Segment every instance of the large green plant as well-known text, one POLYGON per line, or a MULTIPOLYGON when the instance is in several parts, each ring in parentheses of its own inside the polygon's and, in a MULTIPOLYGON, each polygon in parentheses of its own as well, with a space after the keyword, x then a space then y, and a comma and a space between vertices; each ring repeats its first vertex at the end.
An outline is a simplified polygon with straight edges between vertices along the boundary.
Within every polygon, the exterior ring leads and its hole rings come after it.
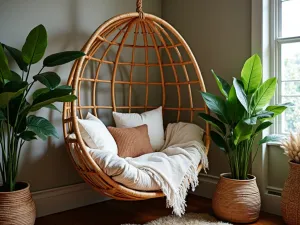
MULTIPOLYGON (((274 95, 276 89, 277 79, 271 78, 262 83, 262 65, 259 55, 254 55, 245 62, 241 75, 241 79, 233 78, 233 85, 229 85, 225 80, 218 76, 212 71, 214 77, 217 83, 219 89, 224 98, 209 93, 201 92, 202 96, 208 107, 216 116, 216 117, 203 113, 199 113, 200 117, 212 125, 214 129, 210 134, 213 141, 218 147, 225 152, 228 157, 232 179, 247 179, 247 174, 252 163, 251 156, 255 139, 262 131, 272 125, 271 119, 285 111, 291 105, 290 103, 267 106, 274 95)), ((279 135, 269 135, 258 141, 259 145, 269 142, 276 142, 283 138, 279 135)), ((257 152, 259 148, 257 148, 254 158, 257 152)))
POLYGON ((7 45, 0 43, 0 137, 1 153, 0 170, 3 183, 2 190, 7 191, 14 191, 16 182, 20 153, 25 142, 34 140, 38 137, 45 141, 50 135, 58 138, 58 134, 55 128, 47 119, 34 115, 34 113, 42 108, 47 108, 59 111, 53 103, 58 102, 70 102, 75 100, 76 96, 72 94, 72 87, 64 85, 59 86, 61 79, 55 72, 43 72, 44 68, 58 66, 72 61, 80 57, 84 56, 84 53, 77 51, 72 51, 57 53, 46 57, 43 61, 43 65, 39 72, 32 77, 30 75, 31 67, 42 59, 47 47, 47 33, 44 25, 39 25, 30 32, 21 51, 7 45), (6 53, 8 53, 16 62, 21 71, 21 76, 14 71, 10 70, 6 53), (31 91, 35 83, 41 83, 46 87, 35 90, 33 93, 31 91))

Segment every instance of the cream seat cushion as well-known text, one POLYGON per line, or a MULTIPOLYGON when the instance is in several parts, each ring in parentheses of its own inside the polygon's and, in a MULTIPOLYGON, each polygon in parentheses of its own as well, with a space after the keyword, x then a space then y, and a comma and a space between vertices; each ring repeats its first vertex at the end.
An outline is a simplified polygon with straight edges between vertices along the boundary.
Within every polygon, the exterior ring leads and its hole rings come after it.
POLYGON ((88 113, 86 119, 76 119, 78 120, 79 128, 81 135, 82 138, 89 148, 98 149, 104 151, 108 151, 117 154, 118 150, 117 145, 114 139, 102 121, 90 113, 88 113))

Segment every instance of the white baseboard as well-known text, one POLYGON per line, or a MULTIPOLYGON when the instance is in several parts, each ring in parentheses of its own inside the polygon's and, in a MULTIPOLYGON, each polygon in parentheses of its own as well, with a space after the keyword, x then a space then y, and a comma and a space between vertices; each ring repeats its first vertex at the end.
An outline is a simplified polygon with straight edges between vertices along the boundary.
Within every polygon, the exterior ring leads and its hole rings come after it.
MULTIPOLYGON (((97 192, 93 190, 90 186, 85 183, 76 184, 68 186, 41 191, 32 193, 33 198, 35 202, 37 209, 37 217, 40 217, 60 212, 93 204, 104 201, 109 199, 108 197, 102 196, 97 192)), ((212 198, 215 191, 216 187, 219 178, 220 177, 206 174, 199 174, 199 185, 194 192, 190 193, 207 198, 212 198)), ((280 205, 281 197, 275 195, 264 193, 262 201, 262 210, 271 213, 275 214, 280 215, 280 205)), ((279 192, 282 190, 272 187, 268 187, 270 190, 279 192)))
POLYGON ((93 190, 90 186, 84 183, 79 183, 81 184, 77 184, 58 188, 50 189, 42 191, 34 192, 32 194, 33 199, 35 202, 37 210, 37 217, 40 217, 60 212, 80 207, 88 205, 97 203, 103 201, 108 200, 109 198, 102 196, 97 192, 93 190))

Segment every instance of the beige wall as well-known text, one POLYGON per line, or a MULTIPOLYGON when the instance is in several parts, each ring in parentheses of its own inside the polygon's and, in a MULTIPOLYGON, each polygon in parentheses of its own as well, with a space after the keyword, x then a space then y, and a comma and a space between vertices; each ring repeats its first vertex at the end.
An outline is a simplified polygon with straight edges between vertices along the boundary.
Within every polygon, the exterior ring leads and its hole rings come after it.
MULTIPOLYGON (((191 48, 198 62, 203 75, 208 92, 218 93, 217 87, 210 71, 212 69, 230 83, 233 76, 240 76, 240 72, 244 62, 251 54, 251 0, 185 0, 163 0, 163 18, 175 27, 187 41, 191 48)), ((227 163, 226 159, 221 151, 213 146, 209 154, 210 164, 210 174, 215 175, 228 171, 227 163)))
MULTIPOLYGON (((27 35, 32 28, 39 24, 44 24, 48 32, 48 47, 46 55, 57 52, 67 50, 79 50, 98 26, 111 17, 122 13, 135 11, 135 0, 30 0, 0 0, 0 41, 12 46, 21 49, 27 35)), ((45 142, 38 140, 26 145, 23 151, 21 159, 19 180, 25 180, 31 183, 32 191, 36 191, 58 187, 83 182, 77 174, 71 163, 64 146, 64 141, 62 136, 61 114, 44 110, 38 114, 49 118, 56 127, 59 133, 61 138, 58 140, 51 138, 45 142)), ((161 16, 161 0, 146 0, 144 6, 148 12, 161 16)), ((65 84, 72 64, 69 64, 56 69, 65 84)), ((31 71, 37 72, 40 67, 40 63, 31 71)))

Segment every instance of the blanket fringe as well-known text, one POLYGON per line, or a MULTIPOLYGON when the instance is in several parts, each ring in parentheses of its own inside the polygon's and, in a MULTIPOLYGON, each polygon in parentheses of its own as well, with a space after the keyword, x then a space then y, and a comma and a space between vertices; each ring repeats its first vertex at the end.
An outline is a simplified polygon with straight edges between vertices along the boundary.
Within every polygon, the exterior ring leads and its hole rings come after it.
POLYGON ((173 213, 178 216, 180 217, 185 214, 186 203, 186 199, 185 201, 188 191, 188 189, 191 187, 194 192, 196 187, 199 183, 197 173, 197 171, 194 165, 191 165, 186 173, 186 174, 179 187, 178 190, 172 190, 169 185, 166 185, 162 180, 162 179, 155 174, 148 170, 148 171, 156 182, 160 186, 162 191, 166 196, 167 201, 166 202, 166 207, 169 208, 173 207, 173 213))

